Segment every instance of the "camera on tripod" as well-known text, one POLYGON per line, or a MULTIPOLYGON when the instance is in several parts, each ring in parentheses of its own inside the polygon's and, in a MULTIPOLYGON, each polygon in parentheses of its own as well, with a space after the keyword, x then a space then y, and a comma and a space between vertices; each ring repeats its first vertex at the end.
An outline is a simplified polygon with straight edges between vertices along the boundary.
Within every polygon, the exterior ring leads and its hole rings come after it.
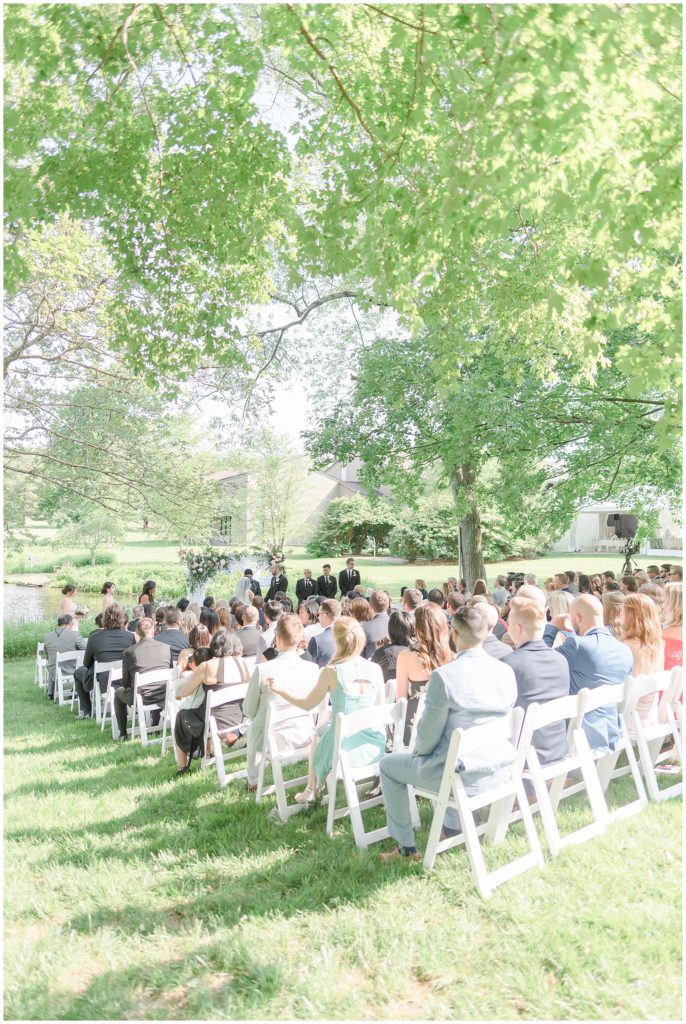
POLYGON ((607 516, 607 526, 614 528, 615 536, 626 541, 621 551, 626 556, 620 575, 633 574, 635 567, 632 561, 632 556, 639 551, 640 545, 635 539, 638 528, 638 521, 636 515, 615 513, 607 516))

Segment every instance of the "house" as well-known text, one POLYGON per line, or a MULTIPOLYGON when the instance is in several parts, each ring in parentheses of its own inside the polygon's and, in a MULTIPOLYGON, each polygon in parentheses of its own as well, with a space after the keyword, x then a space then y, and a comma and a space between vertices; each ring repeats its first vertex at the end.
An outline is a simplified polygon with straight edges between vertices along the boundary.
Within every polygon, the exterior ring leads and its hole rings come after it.
MULTIPOLYGON (((625 546, 625 541, 615 537, 614 528, 606 525, 608 516, 615 513, 633 514, 634 510, 609 502, 588 505, 581 509, 567 532, 552 547, 551 551, 584 552, 618 551, 625 546)), ((669 509, 665 505, 660 509, 658 524, 652 537, 642 542, 640 548, 640 553, 645 556, 682 555, 682 528, 675 520, 669 509)))
MULTIPOLYGON (((359 481, 359 474, 362 466, 361 459, 345 464, 336 462, 322 471, 312 469, 306 455, 286 460, 286 465, 292 463, 292 468, 298 479, 297 494, 292 503, 293 510, 286 536, 286 546, 303 546, 309 540, 330 502, 339 498, 351 498, 356 495, 389 497, 389 488, 368 488, 359 481)), ((221 481, 222 506, 213 530, 212 543, 230 545, 236 548, 259 546, 265 538, 257 535, 256 518, 250 509, 250 473, 227 470, 214 474, 212 478, 221 481)))

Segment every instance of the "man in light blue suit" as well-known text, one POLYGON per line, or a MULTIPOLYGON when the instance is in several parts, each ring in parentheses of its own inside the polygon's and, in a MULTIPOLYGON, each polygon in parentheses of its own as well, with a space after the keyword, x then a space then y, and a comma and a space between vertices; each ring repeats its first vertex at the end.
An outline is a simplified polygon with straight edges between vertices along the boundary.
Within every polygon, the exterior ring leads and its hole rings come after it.
MULTIPOLYGON (((455 728, 467 728, 507 713, 514 707, 518 695, 515 675, 511 667, 483 652, 482 644, 490 629, 485 604, 459 608, 451 622, 452 639, 458 654, 452 662, 432 672, 427 686, 425 709, 418 724, 415 750, 412 754, 396 753, 388 754, 380 761, 380 774, 390 836, 399 843, 399 848, 380 856, 384 862, 404 855, 418 859, 411 820, 408 785, 419 785, 437 792, 442 778, 449 745, 455 728)), ((469 754, 468 763, 458 762, 457 767, 469 796, 499 785, 510 777, 510 767, 516 756, 515 748, 507 739, 469 754)), ((443 831, 450 835, 459 831, 459 818, 456 811, 447 810, 443 831)))
MULTIPOLYGON (((551 648, 559 631, 565 632, 565 643, 555 649, 568 661, 570 672, 570 693, 574 694, 585 688, 593 688, 607 684, 621 684, 632 671, 633 657, 630 648, 614 637, 603 623, 603 610, 600 601, 591 595, 583 594, 575 599, 568 614, 555 616, 544 632, 544 641, 551 648)), ((616 705, 608 705, 584 715, 583 728, 592 750, 613 751, 621 734, 616 705)))

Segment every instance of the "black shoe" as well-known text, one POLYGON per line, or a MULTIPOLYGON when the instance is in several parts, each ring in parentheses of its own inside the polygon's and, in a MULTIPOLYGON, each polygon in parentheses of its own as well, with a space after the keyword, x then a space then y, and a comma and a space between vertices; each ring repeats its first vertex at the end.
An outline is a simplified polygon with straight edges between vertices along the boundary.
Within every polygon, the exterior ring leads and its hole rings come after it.
POLYGON ((129 738, 128 734, 121 734, 115 738, 115 741, 127 741, 130 739, 129 738))
POLYGON ((76 721, 88 720, 93 716, 89 713, 80 712, 76 717, 76 721))

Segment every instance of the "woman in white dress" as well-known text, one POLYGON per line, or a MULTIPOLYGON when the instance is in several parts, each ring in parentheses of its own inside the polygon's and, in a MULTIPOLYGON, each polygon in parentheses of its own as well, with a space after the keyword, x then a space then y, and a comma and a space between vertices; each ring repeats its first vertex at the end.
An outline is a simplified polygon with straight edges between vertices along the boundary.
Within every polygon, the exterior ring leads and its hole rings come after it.
POLYGON ((63 598, 60 603, 60 616, 69 615, 74 616, 77 609, 77 604, 73 599, 76 589, 74 585, 68 584, 62 589, 63 598))
POLYGON ((115 583, 110 581, 104 583, 101 592, 103 599, 101 611, 104 613, 110 605, 114 604, 115 583))

